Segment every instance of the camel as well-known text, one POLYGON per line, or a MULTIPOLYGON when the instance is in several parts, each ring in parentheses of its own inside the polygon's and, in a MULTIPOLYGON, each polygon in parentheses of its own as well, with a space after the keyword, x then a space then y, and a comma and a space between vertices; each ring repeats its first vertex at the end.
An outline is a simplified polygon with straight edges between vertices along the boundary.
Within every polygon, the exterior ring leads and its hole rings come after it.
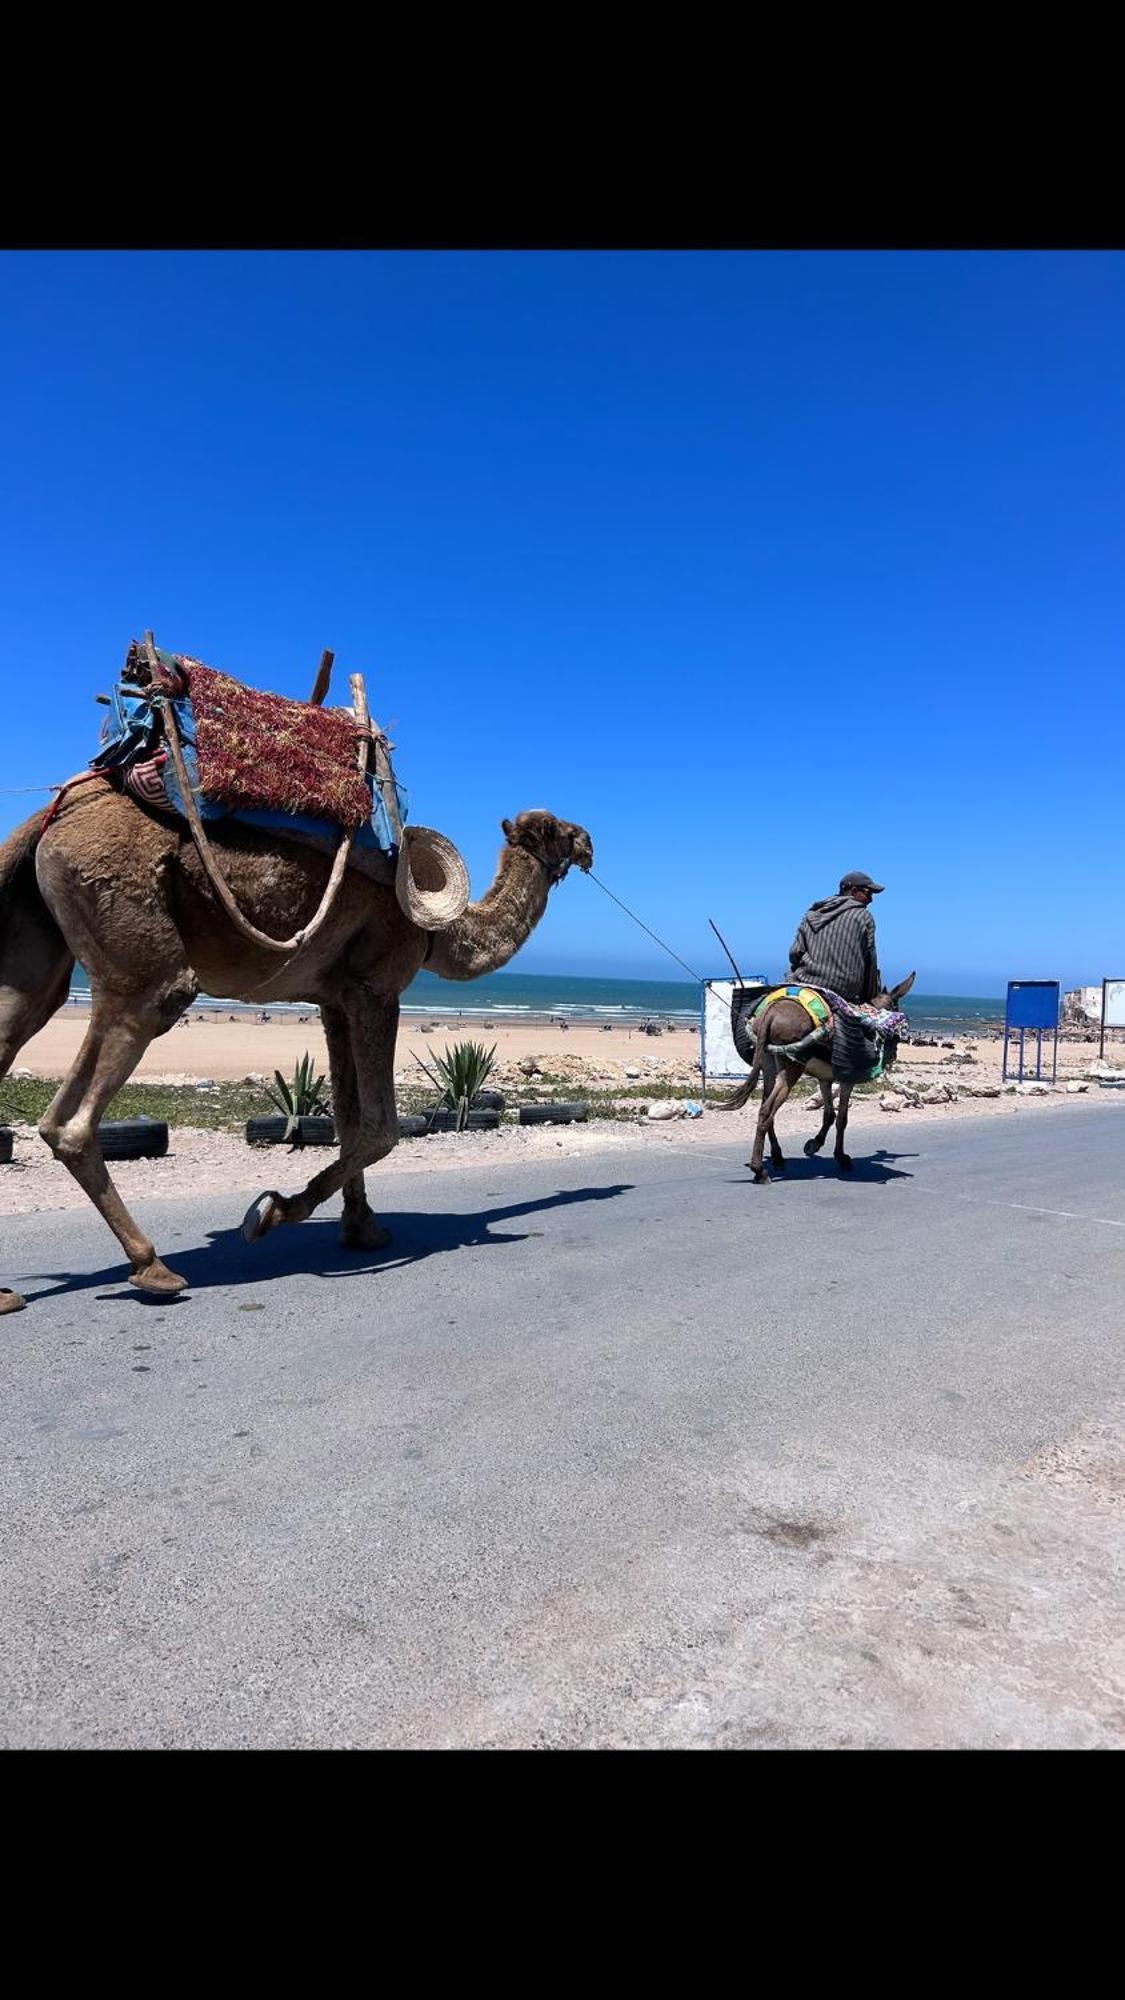
MULTIPOLYGON (((11 833, 0 848, 0 1077, 67 996, 74 960, 86 967, 91 989, 90 1025, 74 1064, 40 1123, 40 1135, 88 1195, 126 1252, 132 1284, 151 1294, 177 1294, 187 1282, 168 1267, 126 1209, 101 1157, 97 1123, 152 1041, 172 1028, 200 991, 249 1000, 268 984, 270 1000, 295 1000, 319 1006, 328 1048, 339 1156, 295 1194, 265 1191, 247 1212, 242 1233, 252 1242, 280 1224, 300 1222, 342 1188, 342 1244, 368 1252, 391 1242, 367 1201, 364 1171, 388 1155, 399 1137, 393 1071, 400 996, 422 967, 452 981, 472 980, 506 965, 540 921, 550 892, 574 864, 588 872, 594 855, 587 831, 538 808, 501 821, 505 841, 491 888, 446 929, 427 932, 403 911, 392 887, 349 868, 326 923, 290 964, 239 936, 216 898, 186 826, 100 778, 69 793, 46 827, 41 811, 11 833)), ((266 935, 278 937, 307 924, 322 897, 331 864, 315 850, 235 822, 212 822, 210 844, 241 910, 266 935)), ((0 1293, 0 1311, 17 1310, 22 1301, 11 1291, 0 1293)))
MULTIPOLYGON (((809 1032, 809 1017, 796 999, 780 999, 757 1020, 753 1063, 748 1078, 720 1108, 729 1111, 741 1108, 752 1096, 761 1074, 763 1091, 750 1162, 755 1184, 769 1185, 763 1164, 765 1140, 769 1137, 772 1167, 781 1174, 786 1165, 775 1130, 774 1119, 802 1074, 808 1073, 820 1081, 823 1120, 818 1131, 802 1149, 809 1158, 819 1153, 834 1122, 836 1127, 834 1161, 841 1172, 849 1172, 854 1164, 843 1148, 852 1084, 840 1082, 834 1109, 832 1091, 833 1071, 830 1057, 811 1055, 795 1058, 783 1055, 780 1050, 799 1042, 809 1032)), ((877 995, 872 1004, 879 1009, 894 1010, 916 980, 913 970, 900 984, 877 995)), ((893 1037, 888 1037, 884 1059, 887 1068, 893 1063, 898 1047, 893 1037)))

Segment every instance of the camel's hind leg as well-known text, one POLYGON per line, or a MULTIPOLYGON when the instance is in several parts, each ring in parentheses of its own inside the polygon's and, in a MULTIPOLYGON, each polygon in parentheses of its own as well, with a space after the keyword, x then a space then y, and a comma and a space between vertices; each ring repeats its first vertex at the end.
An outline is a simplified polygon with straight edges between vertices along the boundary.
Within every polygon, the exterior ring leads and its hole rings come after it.
POLYGON ((186 968, 154 994, 124 995, 94 988, 89 1028, 73 1066, 38 1126, 42 1137, 88 1195, 121 1244, 132 1267, 130 1282, 145 1290, 166 1293, 179 1291, 187 1283, 162 1264, 152 1243, 133 1221, 108 1173, 97 1141, 97 1126, 109 1102, 130 1075, 151 1041, 174 1023, 199 990, 193 974, 186 968))
POLYGON ((274 1190, 265 1192, 252 1204, 243 1222, 243 1235, 251 1242, 279 1224, 304 1221, 324 1201, 343 1187, 345 1191, 344 1241, 356 1247, 384 1247, 391 1239, 368 1208, 363 1187, 363 1170, 389 1154, 398 1140, 398 1122, 394 1091, 394 1052, 399 1016, 398 995, 388 996, 358 983, 338 994, 337 1009, 347 1022, 348 1048, 344 1056, 337 1021, 331 1029, 341 1056, 333 1055, 334 1089, 337 1060, 346 1083, 342 1106, 341 1150, 336 1162, 312 1178, 300 1193, 287 1197, 274 1190))
MULTIPOLYGON (((13 865, 0 886, 0 1079, 6 1074, 23 1046, 45 1025, 66 997, 74 959, 40 894, 34 875, 33 851, 29 846, 26 857, 13 865)), ((18 1293, 0 1285, 0 1317, 21 1309, 24 1302, 18 1293)))
MULTIPOLYGON (((43 969, 44 983, 39 991, 28 991, 23 984, 9 983, 11 976, 7 962, 9 937, 5 936, 0 953, 0 1078, 6 1075, 20 1049, 43 1027, 66 997, 73 961, 60 936, 57 941, 62 949, 46 959, 43 969)), ((20 1310, 24 1303, 20 1294, 0 1285, 0 1316, 20 1310)), ((22 980, 26 967, 21 966, 19 975, 22 980)))

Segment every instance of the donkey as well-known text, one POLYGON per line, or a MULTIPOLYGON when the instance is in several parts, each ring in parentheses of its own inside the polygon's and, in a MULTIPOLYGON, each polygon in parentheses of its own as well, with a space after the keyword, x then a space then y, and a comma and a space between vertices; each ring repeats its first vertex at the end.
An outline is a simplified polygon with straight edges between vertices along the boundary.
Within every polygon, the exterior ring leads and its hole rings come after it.
MULTIPOLYGON (((753 1063, 748 1078, 721 1108, 736 1111, 749 1101, 762 1075, 763 1091, 750 1162, 755 1184, 769 1184, 763 1165, 765 1139, 769 1137, 772 1167, 783 1173, 785 1164, 773 1121, 798 1080, 806 1072, 820 1081, 823 1120, 817 1133, 806 1142, 803 1150, 809 1158, 819 1153, 834 1123, 836 1127, 834 1160, 841 1172, 850 1172, 853 1162, 843 1149, 852 1083, 839 1083, 837 1101, 833 1107, 831 1051, 794 1058, 780 1054, 781 1048, 799 1042, 809 1031, 808 1015, 796 999, 777 999, 757 1021, 753 1063)), ((895 1010, 914 983, 916 973, 912 971, 900 984, 875 996, 873 1007, 895 1010)), ((897 1055, 897 1036, 886 1037, 884 1064, 889 1068, 897 1055)))

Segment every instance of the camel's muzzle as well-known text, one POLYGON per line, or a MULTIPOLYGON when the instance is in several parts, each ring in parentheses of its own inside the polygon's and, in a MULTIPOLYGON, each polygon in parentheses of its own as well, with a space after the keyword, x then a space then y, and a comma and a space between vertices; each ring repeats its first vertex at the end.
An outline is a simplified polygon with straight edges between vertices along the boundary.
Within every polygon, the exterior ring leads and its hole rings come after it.
POLYGON ((590 836, 584 829, 578 828, 575 832, 573 843, 571 860, 573 864, 578 866, 582 872, 589 872, 593 864, 593 848, 590 836))

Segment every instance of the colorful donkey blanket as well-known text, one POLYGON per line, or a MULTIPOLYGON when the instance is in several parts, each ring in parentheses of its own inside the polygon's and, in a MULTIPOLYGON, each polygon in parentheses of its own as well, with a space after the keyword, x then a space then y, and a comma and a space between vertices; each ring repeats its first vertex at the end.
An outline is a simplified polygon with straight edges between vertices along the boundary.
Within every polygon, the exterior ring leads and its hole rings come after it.
MULTIPOLYGON (((162 742, 158 710, 165 700, 174 708, 186 768, 198 812, 203 820, 230 818, 334 847, 342 830, 353 833, 355 848, 395 853, 395 841, 388 809, 372 775, 362 776, 357 765, 354 720, 350 711, 320 707, 254 689, 194 659, 158 651, 164 686, 142 685, 144 654, 133 646, 102 730, 102 747, 91 768, 117 773, 126 788, 148 805, 184 814, 184 805, 173 763, 162 742)), ((406 819, 406 793, 394 783, 400 822, 406 819)))
POLYGON ((778 1047, 777 1053, 797 1061, 826 1052, 826 1045, 830 1040, 833 1077, 840 1082, 876 1081, 883 1073, 886 1039, 896 1037, 907 1024, 907 1016, 898 1010, 878 1009, 866 1003, 853 1003, 830 991, 794 985, 769 989, 754 1009, 752 1019, 757 1019, 772 1004, 783 998, 796 999, 810 1018, 810 1031, 800 1041, 778 1047))

